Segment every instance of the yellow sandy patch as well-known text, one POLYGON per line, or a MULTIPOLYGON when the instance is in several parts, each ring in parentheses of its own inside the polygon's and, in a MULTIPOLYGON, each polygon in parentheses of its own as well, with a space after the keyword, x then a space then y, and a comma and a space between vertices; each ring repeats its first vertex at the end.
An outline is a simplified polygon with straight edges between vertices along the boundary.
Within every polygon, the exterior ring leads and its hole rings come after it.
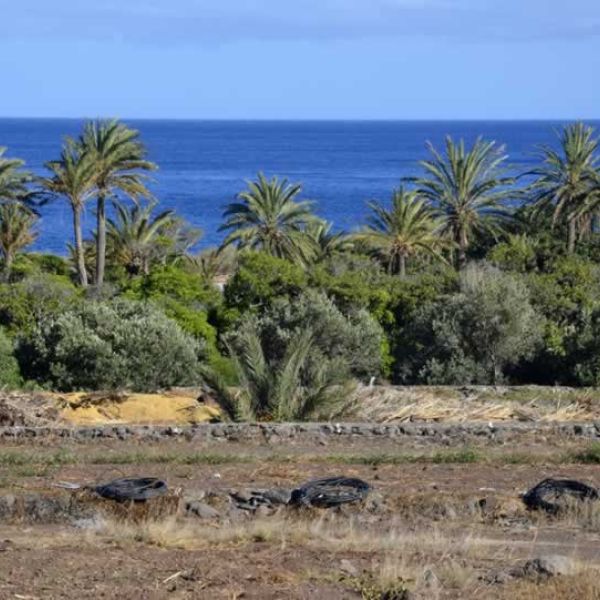
POLYGON ((162 394, 141 394, 105 395, 77 393, 54 395, 60 406, 61 416, 65 421, 78 425, 123 423, 132 424, 169 424, 180 425, 207 422, 219 418, 220 413, 218 409, 198 403, 195 395, 168 393, 162 394))

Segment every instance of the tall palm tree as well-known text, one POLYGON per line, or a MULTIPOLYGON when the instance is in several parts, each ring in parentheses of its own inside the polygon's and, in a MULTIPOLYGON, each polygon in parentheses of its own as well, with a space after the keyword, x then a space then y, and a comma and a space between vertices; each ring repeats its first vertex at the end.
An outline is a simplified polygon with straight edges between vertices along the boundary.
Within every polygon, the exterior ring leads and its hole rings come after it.
POLYGON ((393 193, 391 209, 376 202, 368 203, 373 213, 368 219, 368 225, 356 238, 363 240, 386 265, 389 273, 394 274, 399 273, 401 278, 406 277, 406 262, 408 258, 420 254, 427 254, 440 260, 444 260, 440 252, 445 243, 439 236, 441 221, 435 218, 425 199, 416 192, 400 188, 393 193))
POLYGON ((158 167, 146 159, 146 150, 139 138, 138 132, 115 120, 110 121, 91 121, 85 127, 80 142, 87 159, 91 160, 95 166, 95 181, 97 197, 97 243, 96 286, 101 287, 104 280, 106 253, 106 199, 116 198, 120 192, 134 199, 151 196, 145 184, 146 179, 140 171, 152 171, 158 167))
POLYGON ((231 230, 223 243, 223 247, 234 244, 241 248, 260 249, 274 256, 296 260, 306 261, 311 252, 311 244, 303 229, 314 219, 312 212, 313 203, 309 201, 295 201, 303 188, 298 184, 289 184, 286 179, 280 181, 275 177, 269 180, 260 172, 257 181, 248 183, 248 189, 240 194, 237 202, 229 204, 224 211, 225 222, 219 230, 231 230))
POLYGON ((577 123, 565 127, 560 135, 560 152, 546 146, 541 149, 542 165, 526 174, 537 178, 531 186, 536 213, 551 209, 553 225, 561 221, 566 222, 568 231, 567 248, 569 253, 574 253, 578 229, 583 230, 600 203, 600 190, 599 157, 597 153, 599 142, 594 136, 594 129, 581 123, 577 123))
POLYGON ((510 216, 503 202, 516 195, 514 191, 508 188, 515 183, 514 178, 503 176, 502 169, 507 157, 502 146, 497 146, 495 142, 484 141, 479 137, 470 150, 466 149, 464 141, 455 143, 451 137, 447 137, 445 147, 446 151, 444 156, 429 142, 428 147, 432 155, 432 159, 419 162, 425 172, 425 176, 407 179, 417 185, 417 192, 431 202, 434 212, 442 221, 441 232, 451 238, 458 250, 457 266, 460 270, 466 265, 467 251, 474 235, 478 233, 486 233, 497 236, 501 229, 502 221, 510 216))
POLYGON ((312 260, 316 262, 320 262, 337 254, 351 250, 354 244, 351 237, 343 232, 333 233, 333 223, 321 219, 315 218, 312 222, 307 225, 305 229, 306 234, 313 245, 312 260))
POLYGON ((88 274, 86 270, 81 222, 81 216, 86 203, 95 194, 96 170, 96 165, 73 139, 67 138, 62 150, 60 159, 46 163, 46 167, 53 175, 48 178, 42 178, 41 183, 43 187, 53 194, 65 197, 68 201, 72 210, 75 247, 75 262, 80 283, 84 288, 88 286, 88 274))
POLYGON ((130 274, 148 274, 152 263, 182 254, 197 238, 190 238, 191 231, 183 227, 180 221, 172 210, 166 210, 156 215, 152 214, 158 202, 152 201, 145 205, 135 202, 129 207, 115 200, 116 218, 107 220, 108 252, 111 260, 118 264, 123 265, 130 274))
POLYGON ((0 204, 0 252, 3 258, 3 267, 2 278, 5 282, 9 281, 15 257, 18 253, 26 247, 34 242, 37 237, 37 233, 32 229, 38 217, 28 208, 23 204, 17 201, 11 201, 0 204))
POLYGON ((4 158, 7 147, 0 147, 0 202, 7 202, 15 200, 23 201, 31 195, 27 185, 33 178, 30 173, 22 169, 25 163, 19 159, 4 158))

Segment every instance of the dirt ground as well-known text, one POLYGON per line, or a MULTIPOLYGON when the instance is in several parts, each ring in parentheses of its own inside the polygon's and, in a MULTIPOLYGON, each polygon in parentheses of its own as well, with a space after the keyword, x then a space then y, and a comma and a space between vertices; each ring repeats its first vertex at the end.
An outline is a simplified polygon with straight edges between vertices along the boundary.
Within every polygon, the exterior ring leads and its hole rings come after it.
POLYGON ((0 446, 0 497, 50 493, 59 482, 90 484, 125 476, 154 476, 162 478, 183 497, 213 491, 223 493, 233 489, 293 488, 311 478, 342 475, 364 479, 373 485, 372 503, 331 510, 294 511, 284 506, 273 512, 205 520, 180 512, 158 520, 135 522, 108 519, 56 522, 0 519, 0 599, 160 598, 363 599, 448 598, 600 598, 600 510, 593 508, 552 517, 526 511, 519 494, 546 477, 575 478, 593 485, 600 485, 600 465, 570 458, 589 449, 589 442, 523 444, 507 447, 431 448, 416 450, 395 441, 340 440, 337 444, 322 446, 215 443, 193 446, 188 442, 60 444, 50 443, 0 446), (532 559, 561 557, 561 574, 552 578, 543 572, 517 576, 514 569, 532 559))

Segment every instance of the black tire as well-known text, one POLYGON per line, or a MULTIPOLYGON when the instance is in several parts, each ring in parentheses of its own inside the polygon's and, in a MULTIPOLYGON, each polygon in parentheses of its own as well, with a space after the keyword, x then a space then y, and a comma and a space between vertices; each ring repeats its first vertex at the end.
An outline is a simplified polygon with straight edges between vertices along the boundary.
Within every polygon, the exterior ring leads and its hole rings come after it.
POLYGON ((139 502, 148 500, 165 494, 168 489, 167 484, 163 481, 156 478, 125 478, 115 480, 95 487, 94 490, 101 496, 118 502, 133 501, 139 502))
POLYGON ((308 506, 320 508, 330 508, 344 504, 362 501, 366 498, 371 490, 371 486, 366 482, 362 480, 354 478, 336 477, 309 481, 292 491, 289 505, 294 506, 308 506))
POLYGON ((569 499, 580 501, 585 501, 598 500, 600 496, 596 489, 582 482, 570 480, 545 479, 523 495, 523 500, 527 507, 532 510, 544 510, 549 513, 554 514, 565 508, 569 499))

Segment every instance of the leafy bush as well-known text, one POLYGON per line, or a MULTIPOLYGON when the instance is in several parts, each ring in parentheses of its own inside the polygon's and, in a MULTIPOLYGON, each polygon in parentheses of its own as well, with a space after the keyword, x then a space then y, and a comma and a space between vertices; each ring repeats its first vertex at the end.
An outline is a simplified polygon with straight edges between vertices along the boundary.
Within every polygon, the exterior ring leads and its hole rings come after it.
POLYGON ((18 280, 43 274, 55 275, 70 279, 72 272, 68 261, 63 257, 51 254, 28 253, 26 254, 21 254, 16 257, 12 275, 13 279, 18 280))
POLYGON ((287 260, 271 256, 265 253, 248 252, 240 255, 238 269, 225 287, 224 293, 226 305, 242 313, 251 309, 267 305, 276 297, 297 295, 308 286, 305 271, 299 266, 287 260))
POLYGON ((42 317, 59 313, 81 302, 81 295, 69 279, 62 276, 45 274, 28 278, 16 284, 0 284, 0 326, 4 326, 9 332, 22 334, 30 331, 42 317))
POLYGON ((0 387, 15 389, 20 387, 23 383, 18 362, 14 354, 14 350, 13 341, 6 335, 4 331, 0 330, 0 387))
POLYGON ((438 384, 496 383, 503 378, 506 368, 524 358, 532 355, 540 340, 543 322, 532 307, 527 288, 521 280, 491 268, 473 268, 462 274, 460 293, 443 298, 422 308, 416 315, 407 332, 407 341, 411 351, 405 353, 405 361, 400 370, 406 380, 438 384))
POLYGON ((502 269, 522 273, 524 273, 535 270, 537 266, 536 244, 525 235, 511 235, 506 242, 499 243, 492 248, 488 254, 488 260, 494 265, 502 269))
POLYGON ((199 363, 199 347, 197 342, 181 330, 177 324, 151 305, 123 300, 105 302, 90 302, 56 316, 42 318, 31 333, 19 341, 18 356, 23 372, 28 378, 62 391, 82 389, 105 389, 122 388, 137 391, 149 391, 176 385, 190 385, 196 382, 199 363))
POLYGON ((542 347, 535 357, 521 368, 517 374, 521 381, 550 385, 558 384, 567 385, 578 385, 582 379, 589 380, 589 369, 583 363, 589 364, 588 357, 592 347, 590 340, 595 328, 593 315, 600 310, 600 272, 596 264, 577 256, 555 259, 548 267, 548 272, 530 275, 527 279, 531 300, 535 310, 545 318, 542 347))
POLYGON ((291 301, 286 298, 279 298, 259 317, 248 320, 227 336, 229 345, 236 347, 238 341, 250 329, 256 329, 265 349, 265 358, 271 364, 276 364, 283 359, 291 340, 307 329, 313 330, 313 343, 308 361, 316 365, 325 362, 336 362, 338 371, 346 376, 353 376, 365 379, 380 375, 382 368, 382 343, 384 338, 382 329, 366 310, 351 311, 346 317, 327 296, 314 291, 309 291, 291 301))
POLYGON ((197 275, 188 272, 175 266, 168 266, 154 270, 147 276, 141 276, 132 280, 125 289, 123 295, 127 298, 140 301, 150 301, 158 305, 165 313, 169 317, 175 320, 183 330, 206 343, 209 348, 216 350, 217 331, 209 322, 209 313, 222 302, 219 292, 197 275))

